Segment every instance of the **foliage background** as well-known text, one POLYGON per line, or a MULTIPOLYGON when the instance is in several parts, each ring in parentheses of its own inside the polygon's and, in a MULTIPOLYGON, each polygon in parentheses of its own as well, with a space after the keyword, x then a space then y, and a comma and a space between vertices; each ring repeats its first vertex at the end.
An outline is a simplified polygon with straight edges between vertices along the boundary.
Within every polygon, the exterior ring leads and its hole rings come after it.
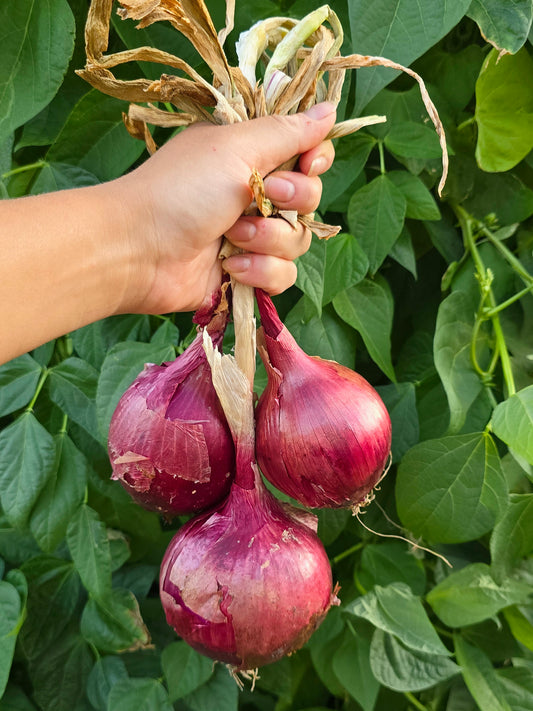
MULTIPOLYGON (((379 388, 393 419, 393 467, 361 521, 377 531, 415 538, 448 557, 454 568, 395 539, 378 538, 345 511, 320 511, 320 531, 342 589, 342 608, 334 610, 302 651, 262 670, 254 692, 239 691, 225 669, 191 651, 165 624, 157 593, 158 565, 175 528, 133 505, 119 485, 111 482, 105 447, 107 426, 117 399, 146 362, 171 359, 191 342, 191 314, 113 317, 61 338, 0 367, 0 710, 100 711, 143 710, 211 711, 359 710, 520 711, 533 710, 533 562, 533 307, 533 69, 530 0, 418 0, 334 0, 348 35, 342 52, 377 53, 413 67, 422 74, 444 122, 452 155, 450 175, 442 202, 434 197, 441 162, 438 144, 412 80, 386 70, 361 69, 347 81, 340 114, 385 113, 389 120, 338 142, 336 164, 325 178, 321 216, 344 227, 342 235, 327 243, 316 242, 300 261, 297 285, 276 300, 283 319, 306 351, 354 367, 379 388)), ((0 17, 0 194, 6 199, 114 179, 146 158, 142 143, 131 138, 121 124, 122 103, 91 90, 73 72, 84 65, 83 32, 88 0, 1 0, 0 17)), ((189 46, 168 25, 139 31, 131 23, 114 20, 113 50, 151 43, 197 63, 189 46)), ((237 27, 228 45, 257 19, 280 13, 300 17, 317 6, 310 1, 237 0, 237 27)), ((223 24, 224 3, 209 3, 217 27, 223 24)), ((141 65, 138 70, 155 78, 153 67, 141 65)))

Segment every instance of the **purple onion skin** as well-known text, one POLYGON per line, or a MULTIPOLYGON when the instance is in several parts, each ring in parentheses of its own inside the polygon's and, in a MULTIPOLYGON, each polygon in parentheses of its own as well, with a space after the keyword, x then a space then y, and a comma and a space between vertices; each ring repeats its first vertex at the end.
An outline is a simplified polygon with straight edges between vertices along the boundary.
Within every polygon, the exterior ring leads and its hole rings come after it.
POLYGON ((324 549, 314 530, 276 499, 261 484, 249 490, 233 485, 228 499, 213 511, 199 515, 183 526, 172 540, 162 562, 160 578, 160 594, 167 621, 184 640, 201 654, 231 665, 237 670, 248 670, 271 663, 301 647, 322 621, 331 605, 339 603, 332 589, 331 568, 324 549))
POLYGON ((228 495, 235 465, 235 451, 230 431, 211 380, 211 372, 202 347, 202 337, 200 333, 190 347, 173 362, 160 365, 149 364, 123 395, 112 417, 108 441, 108 451, 113 470, 112 478, 118 480, 137 503, 145 508, 171 517, 201 511, 214 505, 228 495))
POLYGON ((389 415, 378 393, 361 375, 335 362, 309 356, 301 349, 279 318, 270 297, 258 290, 256 294, 263 328, 264 348, 260 350, 268 375, 268 383, 259 400, 256 410, 256 457, 262 472, 275 487, 308 507, 358 507, 378 482, 389 459, 391 446, 391 424, 389 415))

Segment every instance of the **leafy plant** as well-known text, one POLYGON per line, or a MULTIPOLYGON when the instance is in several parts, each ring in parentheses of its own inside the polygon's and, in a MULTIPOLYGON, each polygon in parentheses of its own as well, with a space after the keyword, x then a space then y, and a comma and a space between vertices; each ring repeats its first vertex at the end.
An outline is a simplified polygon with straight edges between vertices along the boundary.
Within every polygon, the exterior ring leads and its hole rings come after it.
MULTIPOLYGON (((0 709, 115 710, 130 708, 193 711, 342 709, 352 711, 533 709, 533 489, 533 174, 532 0, 462 0, 453 3, 344 0, 334 4, 348 35, 342 53, 382 54, 421 73, 444 121, 451 156, 450 173, 442 201, 436 197, 440 153, 413 80, 386 69, 359 69, 345 89, 339 117, 385 113, 388 121, 337 141, 337 162, 325 177, 320 217, 344 228, 342 234, 326 243, 316 241, 300 261, 297 285, 275 300, 286 324, 305 351, 354 367, 379 388, 393 420, 393 467, 359 522, 344 511, 319 511, 319 529, 341 588, 342 607, 333 609, 303 651, 262 669, 254 691, 239 691, 225 669, 194 653, 166 626, 157 593, 158 566, 175 528, 136 506, 118 484, 112 483, 105 445, 109 421, 117 400, 145 363, 171 359, 190 342, 190 314, 113 317, 62 337, 0 367, 0 709), (379 538, 367 528, 392 536, 402 534, 446 557, 453 566, 397 540, 379 538)), ((121 175, 147 156, 122 125, 123 103, 92 90, 73 72, 84 65, 83 30, 89 3, 85 0, 19 1, 0 5, 0 195, 5 198, 97 183, 121 175)), ((135 32, 132 23, 116 20, 111 44, 118 50, 151 43, 198 63, 184 39, 163 24, 135 32)), ((227 45, 258 19, 283 13, 299 18, 316 7, 311 1, 238 0, 237 25, 227 45)), ((216 26, 223 25, 224 3, 211 3, 216 26)), ((149 79, 152 68, 139 64, 149 79)), ((158 143, 169 133, 157 130, 158 143)))

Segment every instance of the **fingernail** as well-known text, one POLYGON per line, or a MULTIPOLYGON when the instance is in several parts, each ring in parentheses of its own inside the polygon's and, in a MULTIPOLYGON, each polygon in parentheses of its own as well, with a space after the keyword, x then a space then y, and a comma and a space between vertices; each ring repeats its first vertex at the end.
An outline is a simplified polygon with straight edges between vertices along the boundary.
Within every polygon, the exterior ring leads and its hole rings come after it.
POLYGON ((296 190, 294 184, 291 182, 282 178, 276 177, 269 177, 265 179, 265 189, 269 198, 275 202, 288 202, 294 197, 296 190))
POLYGON ((313 105, 311 108, 304 112, 304 114, 313 120, 320 120, 330 115, 336 111, 336 108, 334 104, 330 102, 323 102, 313 105))
POLYGON ((239 241, 244 242, 252 240, 255 236, 257 232, 257 229, 254 223, 243 219, 241 225, 239 236, 239 241))
POLYGON ((312 161, 311 165, 307 174, 310 177, 319 175, 326 171, 327 166, 327 162, 325 157, 319 156, 312 161))
POLYGON ((224 260, 222 264, 223 269, 228 272, 234 275, 247 271, 251 265, 251 258, 246 255, 234 255, 224 260))

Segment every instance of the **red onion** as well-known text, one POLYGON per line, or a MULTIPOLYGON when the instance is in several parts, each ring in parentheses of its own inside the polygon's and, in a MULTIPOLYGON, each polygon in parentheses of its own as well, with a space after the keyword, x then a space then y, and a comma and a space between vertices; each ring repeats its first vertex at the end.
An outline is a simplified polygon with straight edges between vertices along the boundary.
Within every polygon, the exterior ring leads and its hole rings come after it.
MULTIPOLYGON (((113 471, 112 478, 119 480, 135 501, 144 507, 170 516, 201 511, 220 501, 229 492, 234 468, 234 445, 228 425, 212 383, 210 370, 202 344, 202 333, 175 361, 160 365, 148 364, 121 398, 112 418, 109 432, 108 449, 113 471)), ((221 344, 227 320, 227 312, 214 316, 207 328, 216 348, 221 344)), ((205 314, 195 320, 205 322, 205 314)))
POLYGON ((201 653, 231 665, 237 670, 247 670, 273 662, 301 647, 324 618, 331 604, 338 604, 332 585, 331 569, 324 549, 309 521, 295 516, 294 511, 277 500, 264 488, 255 463, 239 458, 243 468, 237 474, 228 499, 214 510, 195 517, 182 527, 170 543, 162 563, 160 579, 160 594, 167 621, 184 640, 201 653))
POLYGON ((381 477, 390 455, 391 443, 391 424, 389 415, 378 393, 361 375, 335 362, 309 356, 301 349, 279 318, 270 297, 264 291, 256 290, 264 343, 260 351, 268 376, 268 383, 256 407, 256 457, 262 472, 275 487, 309 507, 355 507, 362 503, 381 477))

